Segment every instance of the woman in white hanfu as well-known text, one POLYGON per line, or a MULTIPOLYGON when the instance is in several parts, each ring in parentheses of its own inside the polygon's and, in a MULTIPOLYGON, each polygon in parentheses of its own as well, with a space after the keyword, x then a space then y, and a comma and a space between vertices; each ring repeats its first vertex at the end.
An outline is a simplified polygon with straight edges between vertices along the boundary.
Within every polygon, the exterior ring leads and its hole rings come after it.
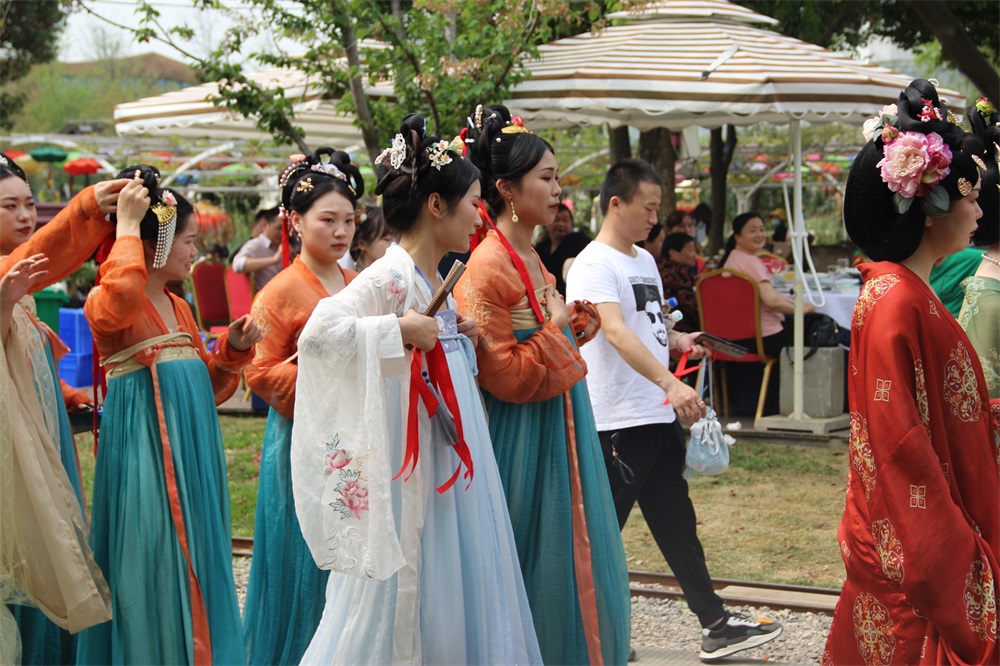
POLYGON ((332 570, 323 617, 302 663, 362 663, 513 664, 542 663, 520 571, 510 522, 475 378, 475 322, 456 313, 450 296, 434 318, 421 315, 443 282, 436 268, 446 251, 465 252, 478 225, 479 171, 446 143, 424 136, 425 120, 412 114, 376 163, 387 222, 402 238, 340 293, 320 301, 299 337, 299 363, 291 457, 294 501, 304 537, 319 567, 332 570))

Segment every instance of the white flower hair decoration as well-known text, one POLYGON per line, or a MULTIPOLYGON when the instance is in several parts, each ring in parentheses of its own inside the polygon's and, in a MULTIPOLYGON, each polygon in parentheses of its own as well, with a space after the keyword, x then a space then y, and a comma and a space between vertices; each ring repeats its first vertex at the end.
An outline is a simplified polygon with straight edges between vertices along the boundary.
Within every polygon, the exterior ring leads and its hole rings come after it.
POLYGON ((427 147, 428 152, 431 165, 439 171, 445 166, 452 163, 453 159, 449 154, 450 144, 446 141, 440 140, 427 147))
POLYGON ((389 157, 390 163, 393 169, 399 169, 405 161, 407 152, 405 140, 401 133, 397 133, 394 138, 390 147, 383 150, 375 160, 376 165, 380 164, 384 161, 386 157, 389 157))

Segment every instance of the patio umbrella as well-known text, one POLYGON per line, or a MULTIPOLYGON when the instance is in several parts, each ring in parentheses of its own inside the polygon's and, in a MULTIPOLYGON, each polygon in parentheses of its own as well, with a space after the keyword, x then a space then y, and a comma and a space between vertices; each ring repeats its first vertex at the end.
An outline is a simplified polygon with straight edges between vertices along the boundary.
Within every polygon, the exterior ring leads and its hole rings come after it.
POLYGON ((97 173, 102 169, 102 165, 94 159, 81 157, 64 162, 62 168, 69 176, 70 195, 72 196, 73 192, 74 176, 84 176, 85 180, 85 185, 89 185, 89 176, 97 173))
MULTIPOLYGON (((790 124, 791 173, 799 173, 802 165, 801 122, 849 121, 859 125, 893 100, 914 78, 755 26, 777 24, 776 20, 724 0, 662 0, 634 10, 609 14, 606 18, 627 21, 620 25, 551 42, 539 48, 539 58, 525 64, 531 76, 513 89, 507 105, 534 129, 605 123, 612 127, 628 125, 643 129, 663 127, 675 130, 694 125, 710 128, 767 121, 790 124)), ((795 178, 789 218, 792 223, 791 240, 796 269, 795 355, 795 407, 789 421, 803 420, 803 292, 807 289, 803 264, 809 261, 802 204, 802 177, 795 178)), ((962 113, 965 98, 956 91, 938 88, 958 113, 962 113)))
POLYGON ((11 159, 16 160, 28 154, 23 151, 11 149, 3 152, 11 159))
MULTIPOLYGON (((212 82, 115 106, 116 132, 122 136, 175 136, 221 140, 270 138, 254 126, 254 120, 214 105, 209 99, 218 94, 218 83, 212 82)), ((306 140, 313 146, 330 145, 350 152, 365 145, 353 115, 345 115, 336 110, 337 99, 332 99, 303 72, 285 68, 273 68, 250 74, 249 78, 267 88, 280 88, 293 103, 296 116, 293 122, 304 130, 306 140)), ((392 95, 391 88, 377 87, 368 90, 377 94, 392 95)))
POLYGON ((42 172, 44 168, 42 163, 35 160, 28 154, 20 151, 11 151, 14 152, 21 153, 17 156, 13 157, 14 161, 19 165, 26 175, 35 175, 42 172))
POLYGON ((92 175, 98 173, 102 168, 101 164, 91 158, 78 158, 64 163, 62 167, 65 172, 71 176, 88 175, 92 175))
MULTIPOLYGON (((641 129, 665 127, 675 130, 692 125, 712 128, 727 124, 743 125, 764 121, 784 123, 796 120, 827 122, 838 120, 860 123, 897 97, 913 78, 753 25, 778 23, 773 19, 724 0, 665 0, 637 10, 609 14, 607 18, 626 20, 624 24, 551 42, 539 48, 539 58, 525 64, 531 76, 512 90, 508 106, 532 128, 567 127, 605 122, 613 127, 628 125, 641 129)), ((959 114, 965 98, 955 90, 939 89, 959 114)))
POLYGON ((53 165, 66 160, 68 153, 60 148, 52 146, 43 146, 29 152, 30 157, 37 162, 48 163, 48 171, 47 186, 49 190, 54 189, 53 180, 53 165))

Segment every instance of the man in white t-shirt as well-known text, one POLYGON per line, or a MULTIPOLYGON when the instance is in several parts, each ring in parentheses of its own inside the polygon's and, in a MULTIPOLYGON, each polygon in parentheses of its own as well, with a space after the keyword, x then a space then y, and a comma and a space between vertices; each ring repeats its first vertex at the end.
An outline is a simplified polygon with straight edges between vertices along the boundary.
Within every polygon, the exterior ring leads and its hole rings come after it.
POLYGON ((780 623, 761 623, 727 612, 713 587, 697 532, 695 514, 682 473, 685 461, 685 434, 676 417, 692 424, 704 415, 706 407, 694 390, 675 377, 668 368, 670 348, 690 352, 690 359, 699 359, 709 351, 696 343, 699 332, 682 334, 666 328, 662 310, 662 284, 656 262, 649 253, 633 244, 646 238, 657 219, 663 181, 647 162, 626 158, 612 167, 604 180, 600 200, 604 221, 598 236, 577 257, 567 276, 567 301, 588 300, 596 306, 602 321, 600 332, 580 350, 588 366, 588 385, 620 527, 624 525, 637 500, 649 528, 703 628, 701 659, 711 661, 772 640, 782 632, 780 623))

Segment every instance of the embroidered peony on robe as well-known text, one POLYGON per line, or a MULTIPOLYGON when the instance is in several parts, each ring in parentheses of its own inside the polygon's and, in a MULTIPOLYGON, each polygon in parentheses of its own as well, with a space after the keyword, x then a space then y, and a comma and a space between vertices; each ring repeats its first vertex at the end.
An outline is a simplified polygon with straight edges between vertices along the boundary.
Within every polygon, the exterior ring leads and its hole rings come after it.
POLYGON ((861 265, 865 284, 854 312, 850 361, 850 462, 845 510, 838 535, 847 574, 823 658, 823 664, 997 663, 997 577, 1000 548, 1000 460, 983 375, 969 339, 924 281, 900 264, 884 262, 861 265))

